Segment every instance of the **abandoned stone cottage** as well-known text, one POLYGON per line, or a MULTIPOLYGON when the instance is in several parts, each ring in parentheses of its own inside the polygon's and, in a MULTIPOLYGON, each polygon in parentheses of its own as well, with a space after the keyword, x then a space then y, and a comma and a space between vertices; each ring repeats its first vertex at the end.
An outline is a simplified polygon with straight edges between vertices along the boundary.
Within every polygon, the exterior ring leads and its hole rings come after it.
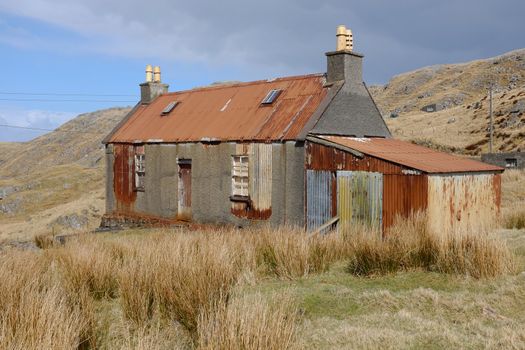
POLYGON ((327 53, 327 74, 313 74, 226 85, 220 85, 168 93, 168 85, 161 83, 160 68, 146 68, 146 82, 141 85, 141 100, 105 139, 107 171, 105 227, 124 221, 131 223, 156 222, 168 224, 181 221, 242 226, 264 223, 275 225, 294 225, 314 230, 335 218, 346 224, 359 221, 387 230, 397 215, 408 215, 415 210, 427 210, 436 225, 469 227, 492 220, 499 212, 501 168, 437 152, 391 138, 391 134, 362 78, 362 54, 354 53, 351 32, 341 25, 337 31, 337 50, 327 53))

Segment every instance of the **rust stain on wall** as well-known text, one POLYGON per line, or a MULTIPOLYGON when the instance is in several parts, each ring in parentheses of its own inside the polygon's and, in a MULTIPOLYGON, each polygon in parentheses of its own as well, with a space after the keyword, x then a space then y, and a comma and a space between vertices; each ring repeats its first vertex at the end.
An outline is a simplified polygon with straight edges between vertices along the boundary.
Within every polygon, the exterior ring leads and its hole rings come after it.
POLYGON ((500 174, 462 174, 460 175, 433 175, 428 177, 428 210, 429 226, 433 231, 444 234, 470 231, 475 232, 491 229, 494 225, 499 212, 501 187, 500 174))
POLYGON ((114 151, 114 162, 113 166, 114 176, 114 191, 116 202, 116 211, 122 213, 132 213, 133 211, 134 203, 136 199, 136 193, 134 190, 134 155, 133 146, 129 144, 115 144, 113 149, 114 151))

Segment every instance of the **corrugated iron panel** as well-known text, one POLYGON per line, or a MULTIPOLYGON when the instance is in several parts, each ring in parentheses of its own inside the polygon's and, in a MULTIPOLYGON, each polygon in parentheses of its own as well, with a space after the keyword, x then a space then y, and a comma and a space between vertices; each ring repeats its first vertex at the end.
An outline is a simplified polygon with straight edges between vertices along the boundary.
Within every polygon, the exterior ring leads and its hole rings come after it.
POLYGON ((306 216, 307 230, 312 231, 325 223, 332 218, 331 208, 332 206, 332 173, 328 171, 307 170, 306 175, 306 197, 307 202, 306 211, 306 216))
POLYGON ((383 175, 379 173, 344 171, 337 171, 337 189, 338 213, 341 227, 347 226, 353 223, 360 223, 379 230, 382 226, 382 195, 383 191, 382 184, 383 175))
POLYGON ((432 149, 396 139, 388 138, 357 138, 337 136, 316 136, 322 139, 350 148, 374 157, 415 169, 429 173, 475 172, 494 171, 503 171, 504 169, 496 166, 456 156, 443 152, 439 152, 432 149))
POLYGON ((246 201, 232 201, 231 212, 235 215, 241 217, 245 217, 249 219, 262 220, 268 219, 271 215, 272 211, 271 203, 272 199, 272 145, 260 143, 240 143, 236 145, 236 155, 248 155, 249 159, 249 199, 246 201))
POLYGON ((113 186, 116 203, 116 211, 120 213, 128 213, 132 211, 136 197, 136 193, 133 188, 134 178, 134 149, 132 145, 124 144, 115 144, 113 150, 114 154, 113 173, 113 186))
POLYGON ((437 175, 428 177, 428 189, 429 193, 428 204, 428 216, 431 229, 438 233, 461 232, 476 232, 491 229, 495 222, 499 212, 499 192, 497 175, 489 174, 472 175, 465 174, 453 176, 437 175))
POLYGON ((108 142, 132 142, 139 140, 146 142, 153 139, 165 142, 196 142, 206 139, 226 141, 243 141, 292 140, 296 138, 326 94, 328 89, 324 87, 325 77, 320 74, 308 75, 212 87, 201 88, 161 95, 150 104, 138 106, 131 117, 114 133, 108 142), (282 93, 272 105, 261 107, 261 102, 271 89, 281 89, 282 93), (180 102, 169 115, 161 116, 162 110, 171 102, 176 100, 180 102))
POLYGON ((408 217, 414 213, 426 210, 427 206, 428 182, 426 174, 420 175, 401 175, 389 174, 383 176, 383 231, 386 235, 390 227, 394 224, 397 217, 408 217))
POLYGON ((252 201, 253 209, 261 212, 271 210, 272 177, 272 144, 252 144, 249 162, 250 184, 249 182, 250 192, 250 197, 252 201))
POLYGON ((361 159, 345 151, 308 141, 305 146, 306 148, 306 168, 314 170, 330 170, 334 171, 338 170, 361 171, 377 172, 385 174, 403 174, 404 167, 400 165, 391 162, 366 155, 361 159))

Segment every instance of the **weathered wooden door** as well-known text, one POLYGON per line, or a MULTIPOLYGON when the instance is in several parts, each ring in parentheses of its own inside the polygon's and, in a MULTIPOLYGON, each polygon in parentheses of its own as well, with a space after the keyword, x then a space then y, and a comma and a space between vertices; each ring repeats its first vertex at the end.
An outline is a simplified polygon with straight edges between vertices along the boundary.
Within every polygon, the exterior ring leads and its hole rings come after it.
POLYGON ((178 179, 178 212, 177 217, 179 220, 183 220, 187 221, 191 220, 191 160, 183 159, 178 161, 179 168, 178 179))
POLYGON ((381 173, 354 171, 337 171, 337 195, 338 213, 341 226, 355 224, 363 224, 376 229, 381 229, 382 225, 382 201, 383 177, 381 173))

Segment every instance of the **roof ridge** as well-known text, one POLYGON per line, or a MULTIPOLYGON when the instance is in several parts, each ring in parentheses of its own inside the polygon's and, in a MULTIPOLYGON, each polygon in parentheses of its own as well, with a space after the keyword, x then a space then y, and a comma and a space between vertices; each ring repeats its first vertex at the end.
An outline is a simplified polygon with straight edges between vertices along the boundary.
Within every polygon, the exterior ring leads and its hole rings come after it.
POLYGON ((299 75, 282 77, 266 79, 257 80, 245 82, 241 82, 229 84, 222 84, 205 86, 182 90, 169 92, 161 95, 166 96, 175 95, 183 93, 205 91, 222 89, 227 88, 238 87, 268 83, 279 81, 298 80, 324 76, 324 73, 311 73, 309 74, 299 75))

